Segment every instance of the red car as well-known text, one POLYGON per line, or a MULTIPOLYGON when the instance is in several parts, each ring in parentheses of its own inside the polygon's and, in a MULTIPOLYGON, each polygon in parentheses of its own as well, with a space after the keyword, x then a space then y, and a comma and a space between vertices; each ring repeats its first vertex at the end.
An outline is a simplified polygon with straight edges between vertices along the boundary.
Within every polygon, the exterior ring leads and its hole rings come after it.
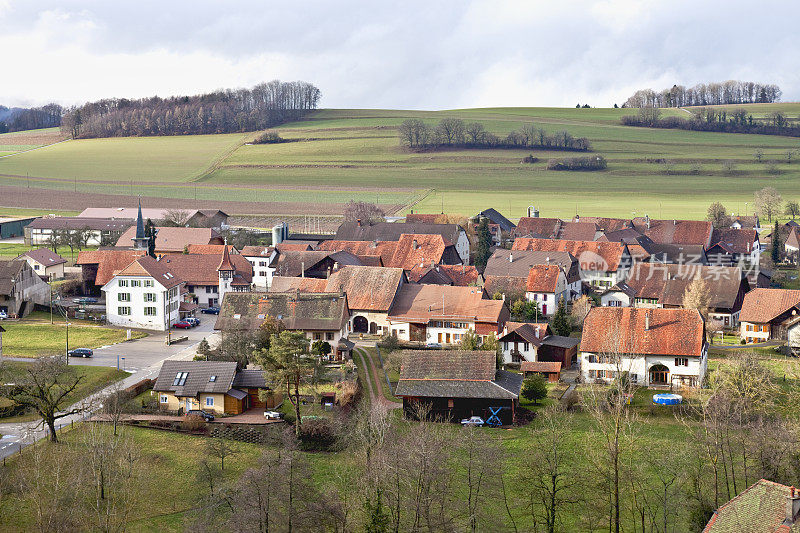
POLYGON ((193 326, 190 323, 184 320, 182 320, 173 324, 173 327, 177 329, 189 329, 193 326))

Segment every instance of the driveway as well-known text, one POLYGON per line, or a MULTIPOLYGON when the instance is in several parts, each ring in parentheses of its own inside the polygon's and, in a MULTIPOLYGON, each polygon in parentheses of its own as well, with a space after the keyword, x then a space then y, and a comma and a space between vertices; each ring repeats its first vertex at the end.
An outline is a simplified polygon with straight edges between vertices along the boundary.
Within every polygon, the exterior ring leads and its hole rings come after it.
POLYGON ((208 338, 214 331, 213 326, 216 319, 216 315, 201 315, 201 325, 187 330, 173 330, 172 338, 188 336, 189 340, 167 346, 166 342, 167 332, 152 332, 146 337, 139 339, 94 349, 94 357, 87 359, 74 358, 69 362, 84 365, 117 367, 117 361, 119 357, 119 368, 131 372, 138 372, 151 366, 198 343, 204 338, 208 338))

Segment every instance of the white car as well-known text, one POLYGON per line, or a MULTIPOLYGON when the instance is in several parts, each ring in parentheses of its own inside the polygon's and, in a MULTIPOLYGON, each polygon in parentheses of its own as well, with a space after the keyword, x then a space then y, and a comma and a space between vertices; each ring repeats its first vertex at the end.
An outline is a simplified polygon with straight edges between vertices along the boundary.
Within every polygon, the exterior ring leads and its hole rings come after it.
POLYGON ((6 311, 0 311, 0 320, 3 320, 8 318, 7 313, 6 311))
POLYGON ((265 411, 264 414, 265 418, 270 419, 281 419, 283 415, 279 412, 275 411, 265 411))
POLYGON ((481 427, 484 425, 484 421, 481 417, 477 416, 473 416, 466 419, 461 419, 461 426, 474 426, 481 427))

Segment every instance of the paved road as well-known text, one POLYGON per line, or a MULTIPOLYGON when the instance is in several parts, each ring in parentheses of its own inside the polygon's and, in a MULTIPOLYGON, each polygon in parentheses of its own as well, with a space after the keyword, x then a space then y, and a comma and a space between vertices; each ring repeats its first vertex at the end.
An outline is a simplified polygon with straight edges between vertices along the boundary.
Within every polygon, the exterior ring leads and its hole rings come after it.
MULTIPOLYGON (((217 341, 217 335, 212 336, 216 316, 204 315, 200 326, 180 333, 189 337, 189 341, 165 346, 165 334, 160 332, 147 337, 115 345, 95 349, 93 359, 71 359, 79 364, 116 367, 117 355, 120 355, 120 368, 124 367, 121 357, 125 357, 124 369, 133 373, 119 383, 123 389, 145 379, 155 379, 161 367, 162 362, 167 359, 188 360, 193 358, 198 344, 205 336, 213 346, 217 341)), ((47 436, 40 420, 31 422, 0 424, 0 459, 10 456, 34 442, 47 436)), ((83 400, 70 408, 79 406, 85 409, 84 413, 63 417, 57 421, 57 429, 82 420, 98 410, 103 396, 113 392, 115 384, 83 400)))

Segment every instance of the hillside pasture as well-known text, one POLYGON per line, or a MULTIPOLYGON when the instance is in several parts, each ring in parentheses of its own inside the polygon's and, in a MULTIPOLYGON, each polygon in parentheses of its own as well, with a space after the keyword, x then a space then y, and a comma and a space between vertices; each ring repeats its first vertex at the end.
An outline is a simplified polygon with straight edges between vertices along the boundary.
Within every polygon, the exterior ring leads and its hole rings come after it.
MULTIPOLYGON (((620 125, 620 117, 637 111, 629 109, 521 108, 489 108, 439 111, 363 110, 327 109, 314 112, 304 119, 275 129, 290 143, 249 145, 255 134, 96 139, 71 141, 0 160, 0 185, 72 192, 80 203, 81 193, 134 196, 192 201, 265 202, 263 214, 337 214, 348 200, 376 201, 392 211, 473 213, 494 206, 512 219, 523 215, 528 205, 536 205, 544 216, 598 215, 611 216, 649 215, 667 218, 703 218, 708 205, 719 200, 735 213, 752 213, 753 192, 768 185, 776 188, 788 199, 800 198, 800 140, 794 138, 631 127, 620 125), (414 152, 400 145, 396 129, 406 118, 419 118, 434 126, 443 116, 481 122, 487 130, 501 137, 529 122, 551 133, 565 130, 577 137, 588 137, 595 153, 608 159, 608 170, 596 172, 547 171, 547 159, 586 154, 532 149, 446 149, 414 152), (522 163, 528 154, 538 158, 535 164, 522 163), (761 163, 753 158, 757 149, 764 153, 761 163)), ((771 105, 800 111, 800 104, 752 104, 758 113, 768 113, 771 105)), ((663 116, 690 116, 686 109, 664 109, 663 116)), ((230 214, 257 213, 250 209, 230 214)))

